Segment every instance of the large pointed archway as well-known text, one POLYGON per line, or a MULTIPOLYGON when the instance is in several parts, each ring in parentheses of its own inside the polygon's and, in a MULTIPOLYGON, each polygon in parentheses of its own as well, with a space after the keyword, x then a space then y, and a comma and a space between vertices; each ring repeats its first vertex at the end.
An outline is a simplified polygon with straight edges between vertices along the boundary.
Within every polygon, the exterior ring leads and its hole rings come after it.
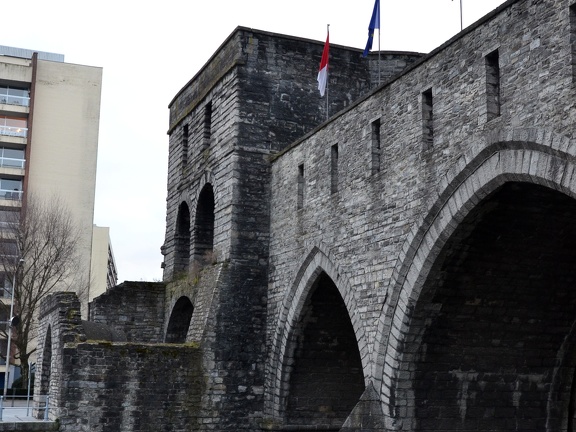
POLYGON ((510 430, 512 421, 523 430, 531 429, 544 430, 548 416, 547 409, 552 371, 558 360, 557 356, 576 316, 576 218, 576 200, 545 187, 526 183, 507 183, 489 196, 466 217, 444 246, 427 279, 417 306, 412 314, 411 331, 417 344, 413 380, 415 430, 429 430, 436 427, 441 418, 442 429, 459 430, 481 429, 510 430))
POLYGON ((364 390, 364 379, 362 365, 354 330, 345 304, 335 284, 326 273, 322 271, 315 281, 303 306, 300 317, 289 337, 284 367, 284 373, 287 385, 285 389, 285 424, 293 426, 313 427, 319 425, 328 425, 339 429, 354 407, 364 390))
POLYGON ((574 242, 576 234, 571 222, 576 215, 576 168, 570 160, 563 160, 546 147, 531 148, 534 144, 513 143, 510 150, 497 143, 454 170, 429 215, 424 217, 422 228, 415 230, 395 271, 395 289, 381 321, 387 339, 385 356, 376 363, 383 364, 381 395, 387 417, 405 430, 445 429, 450 430, 569 430, 574 417, 574 391, 576 294, 573 288, 576 281, 574 242))

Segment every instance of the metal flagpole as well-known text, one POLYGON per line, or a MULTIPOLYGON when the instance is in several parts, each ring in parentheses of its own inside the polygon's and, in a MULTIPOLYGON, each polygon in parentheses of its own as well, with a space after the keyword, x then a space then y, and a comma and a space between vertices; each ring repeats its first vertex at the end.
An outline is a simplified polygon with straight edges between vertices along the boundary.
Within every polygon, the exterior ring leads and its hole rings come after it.
POLYGON ((461 31, 463 30, 463 26, 462 11, 462 0, 460 0, 460 19, 461 27, 461 31))
POLYGON ((463 29, 463 25, 462 8, 462 0, 460 0, 460 16, 461 32, 463 29))
POLYGON ((378 33, 379 37, 378 38, 378 85, 382 84, 381 83, 381 59, 380 57, 381 55, 380 50, 381 52, 380 43, 380 37, 381 33, 380 26, 379 24, 378 33))
MULTIPOLYGON (((330 64, 329 57, 328 55, 327 69, 326 90, 326 120, 328 120, 329 116, 329 74, 330 64)), ((329 28, 330 24, 327 24, 327 30, 328 42, 329 40, 329 28)))

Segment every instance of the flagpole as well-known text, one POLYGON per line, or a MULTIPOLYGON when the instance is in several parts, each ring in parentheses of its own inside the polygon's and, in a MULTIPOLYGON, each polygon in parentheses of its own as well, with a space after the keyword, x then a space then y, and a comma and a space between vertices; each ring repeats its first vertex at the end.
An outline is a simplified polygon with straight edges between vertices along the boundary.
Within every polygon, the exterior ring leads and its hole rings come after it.
POLYGON ((463 22, 462 5, 462 0, 460 0, 460 16, 461 32, 463 29, 463 22))
POLYGON ((378 30, 378 35, 379 33, 378 42, 378 85, 382 84, 381 83, 381 55, 380 40, 381 32, 379 27, 378 30))
MULTIPOLYGON (((328 120, 329 116, 329 63, 328 61, 327 68, 327 72, 326 91, 326 120, 328 120)), ((327 24, 327 35, 329 35, 329 28, 330 24, 327 24)))

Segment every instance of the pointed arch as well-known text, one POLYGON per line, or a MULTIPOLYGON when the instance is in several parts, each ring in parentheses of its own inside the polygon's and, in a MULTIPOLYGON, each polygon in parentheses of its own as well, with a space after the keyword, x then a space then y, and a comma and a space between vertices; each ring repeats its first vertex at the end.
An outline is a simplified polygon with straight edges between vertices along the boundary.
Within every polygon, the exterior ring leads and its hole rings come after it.
POLYGON ((446 175, 442 190, 419 226, 413 230, 404 246, 391 280, 390 301, 384 307, 379 323, 379 339, 375 351, 376 377, 381 378, 380 391, 386 415, 392 422, 405 418, 414 418, 413 407, 398 409, 396 399, 415 398, 411 386, 413 377, 402 376, 401 370, 408 370, 415 358, 413 350, 406 350, 407 338, 412 337, 411 328, 414 313, 426 281, 447 242, 465 218, 487 198, 505 184, 512 182, 539 185, 559 192, 572 198, 576 197, 576 181, 575 146, 566 138, 536 130, 523 130, 508 132, 500 131, 490 135, 488 147, 474 147, 461 158, 461 162, 446 175), (537 141, 524 141, 528 137, 537 141), (506 143, 500 139, 510 139, 506 143))
POLYGON ((182 273, 187 271, 190 261, 190 213, 188 205, 186 202, 182 202, 178 209, 174 238, 175 247, 174 270, 174 274, 182 273))
POLYGON ((186 339, 190 325, 194 308, 190 299, 186 296, 182 296, 177 300, 172 309, 169 320, 166 332, 165 341, 167 343, 182 343, 186 342, 186 339))
POLYGON ((285 367, 291 356, 290 350, 294 348, 294 330, 298 327, 298 323, 305 313, 306 305, 318 284, 318 280, 322 275, 332 281, 341 298, 351 324, 360 357, 360 363, 363 374, 366 380, 369 361, 367 343, 361 320, 358 314, 357 302, 349 283, 342 273, 329 257, 318 247, 314 247, 303 260, 295 277, 294 282, 284 296, 282 301, 277 307, 275 317, 276 323, 271 350, 271 357, 267 363, 266 378, 265 405, 266 415, 279 421, 283 421, 285 407, 287 400, 287 389, 289 377, 285 372, 285 367), (282 393, 281 399, 277 396, 282 393))
POLYGON ((289 334, 283 370, 284 381, 281 390, 286 425, 313 426, 319 424, 327 424, 333 427, 340 428, 358 401, 365 389, 363 371, 355 335, 345 304, 334 282, 325 272, 321 272, 313 283, 305 302, 300 316, 289 334))
POLYGON ((198 262, 205 264, 213 259, 211 256, 213 252, 214 244, 215 203, 213 187, 209 182, 203 186, 196 203, 196 210, 194 222, 194 259, 198 262))

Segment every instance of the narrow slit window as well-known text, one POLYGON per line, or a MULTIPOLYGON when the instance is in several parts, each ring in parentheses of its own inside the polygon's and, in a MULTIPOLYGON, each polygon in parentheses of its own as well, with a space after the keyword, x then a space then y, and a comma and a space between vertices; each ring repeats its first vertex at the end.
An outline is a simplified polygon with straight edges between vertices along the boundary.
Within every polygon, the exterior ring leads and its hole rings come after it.
POLYGON ((430 88, 422 93, 422 120, 423 136, 423 140, 425 144, 433 144, 434 137, 433 110, 433 100, 432 89, 430 88))
POLYGON ((183 125, 182 134, 182 169, 184 170, 186 167, 188 163, 188 157, 189 153, 188 144, 189 132, 189 128, 188 124, 183 125))
POLYGON ((338 150, 338 145, 336 144, 331 147, 331 194, 338 192, 338 157, 339 159, 338 150))
POLYGON ((212 102, 208 102, 205 107, 204 118, 203 138, 204 140, 204 148, 209 148, 210 144, 212 132, 212 102))
POLYGON ((304 204, 305 183, 304 164, 300 164, 298 167, 298 180, 297 178, 298 185, 297 194, 298 192, 297 201, 297 207, 298 209, 302 209, 304 204))
POLYGON ((381 150, 381 136, 380 132, 381 124, 380 119, 374 120, 371 125, 371 138, 372 160, 372 174, 375 174, 379 172, 381 168, 381 157, 382 159, 381 150))
POLYGON ((486 71, 486 85, 487 107, 487 117, 488 121, 500 116, 501 101, 500 88, 500 77, 499 54, 497 49, 485 57, 486 71))

